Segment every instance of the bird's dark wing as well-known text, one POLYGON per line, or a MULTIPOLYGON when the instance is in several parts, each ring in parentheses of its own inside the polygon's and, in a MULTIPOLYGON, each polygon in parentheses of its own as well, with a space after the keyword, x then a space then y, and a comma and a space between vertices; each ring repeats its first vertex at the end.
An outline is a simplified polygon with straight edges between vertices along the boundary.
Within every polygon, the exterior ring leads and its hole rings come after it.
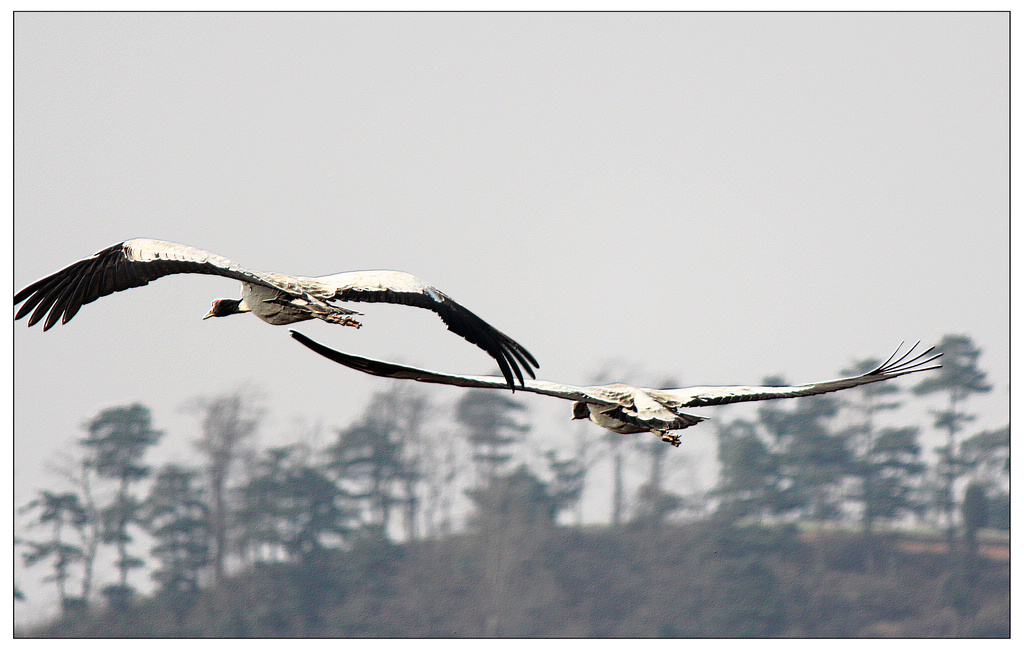
MULTIPOLYGON (((475 388, 507 388, 508 384, 497 377, 445 374, 387 362, 346 354, 323 345, 294 330, 290 330, 292 337, 310 349, 335 362, 371 375, 399 379, 409 379, 426 383, 433 383, 475 388)), ((538 380, 526 380, 520 388, 525 391, 570 400, 617 406, 618 402, 614 399, 594 392, 590 389, 538 380)))
POLYGON ((495 359, 509 387, 513 387, 513 373, 522 385, 524 381, 522 369, 532 378, 536 376, 531 366, 540 367, 533 355, 521 345, 495 328, 436 288, 407 273, 396 271, 358 271, 310 279, 320 284, 323 293, 318 293, 310 282, 309 292, 318 298, 362 302, 384 302, 412 306, 430 310, 437 313, 450 330, 484 350, 495 359))
POLYGON ((694 387, 650 392, 671 397, 667 404, 675 408, 680 408, 717 405, 738 402, 807 396, 832 392, 871 383, 887 380, 907 374, 937 369, 942 366, 928 364, 941 357, 941 353, 932 355, 933 347, 913 357, 909 356, 916 350, 917 343, 897 359, 902 343, 888 360, 869 372, 858 376, 828 381, 781 387, 750 386, 694 387))
POLYGON ((45 317, 43 329, 47 330, 59 320, 64 324, 72 319, 82 306, 109 294, 144 285, 153 280, 170 274, 191 273, 219 275, 280 290, 285 293, 291 293, 274 283, 263 274, 246 270, 225 258, 190 246, 150 239, 133 239, 114 245, 27 286, 14 296, 14 305, 24 302, 14 318, 18 320, 32 312, 27 325, 32 326, 45 317))

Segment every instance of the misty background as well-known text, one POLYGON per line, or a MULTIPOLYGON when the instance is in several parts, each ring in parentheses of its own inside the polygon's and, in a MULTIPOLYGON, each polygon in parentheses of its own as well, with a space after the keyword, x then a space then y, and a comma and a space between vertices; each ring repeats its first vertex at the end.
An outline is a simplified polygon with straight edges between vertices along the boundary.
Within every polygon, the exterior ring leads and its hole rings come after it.
MULTIPOLYGON (((611 368, 633 383, 754 384, 778 372, 794 383, 833 378, 855 358, 887 356, 901 340, 935 343, 946 333, 965 333, 977 343, 992 392, 971 398, 972 432, 1003 426, 1009 413, 1008 15, 999 13, 291 14, 20 14, 15 14, 14 290, 125 238, 153 237, 204 248, 252 269, 310 276, 377 267, 404 270, 430 282, 529 349, 539 359, 542 379, 583 385, 611 368)), ((252 384, 266 396, 261 444, 309 441, 357 418, 370 396, 389 383, 331 364, 252 316, 200 321, 213 299, 239 297, 237 281, 183 274, 101 299, 46 333, 14 323, 14 504, 21 505, 39 488, 63 489, 49 466, 82 436, 81 424, 105 407, 141 401, 167 435, 147 460, 185 462, 193 455, 197 419, 182 406, 194 398, 252 384)), ((454 335, 429 311, 360 303, 362 330, 309 322, 294 326, 320 342, 348 352, 447 372, 495 373, 488 355, 454 335)), ((531 422, 551 435, 550 447, 568 450, 603 430, 569 421, 569 403, 524 395, 531 422)), ((714 426, 707 423, 685 432, 683 447, 698 482, 713 482, 714 426)), ((711 418, 736 417, 743 405, 701 410, 711 418)), ((456 400, 456 388, 429 387, 438 404, 456 400)), ((935 435, 925 405, 918 405, 925 442, 935 435)), ((16 580, 28 585, 31 572, 18 567, 16 580)))

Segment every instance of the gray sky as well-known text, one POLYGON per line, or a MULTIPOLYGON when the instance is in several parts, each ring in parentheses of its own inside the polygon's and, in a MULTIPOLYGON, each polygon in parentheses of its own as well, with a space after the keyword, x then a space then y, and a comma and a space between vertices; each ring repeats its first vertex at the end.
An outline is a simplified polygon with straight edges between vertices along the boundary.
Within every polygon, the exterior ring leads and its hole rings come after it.
MULTIPOLYGON (((977 430, 1004 425, 1009 411, 1008 16, 1004 14, 100 14, 16 14, 14 289, 112 244, 137 236, 167 239, 214 251, 252 269, 308 275, 372 268, 404 269, 432 283, 534 352, 544 379, 583 384, 610 358, 689 384, 751 384, 777 372, 795 383, 832 378, 854 358, 886 356, 902 339, 936 343, 944 333, 968 333, 983 350, 980 362, 995 390, 970 400, 977 430)), ((196 422, 179 408, 191 396, 220 393, 248 381, 265 391, 271 415, 262 439, 283 444, 310 423, 348 424, 385 381, 332 365, 252 316, 200 321, 213 298, 238 297, 236 281, 192 275, 168 278, 88 304, 67 326, 14 328, 15 503, 22 504, 40 487, 60 487, 42 467, 56 452, 73 448, 83 421, 105 407, 140 401, 153 409, 156 426, 168 430, 159 458, 189 461, 196 422)), ((362 330, 303 322, 296 329, 345 351, 451 372, 496 373, 489 356, 452 334, 431 313, 391 306, 363 305, 362 330)), ((524 396, 537 421, 551 414, 552 446, 569 448, 572 437, 602 432, 563 424, 568 404, 524 396)), ((452 388, 432 391, 440 403, 458 397, 452 388)))

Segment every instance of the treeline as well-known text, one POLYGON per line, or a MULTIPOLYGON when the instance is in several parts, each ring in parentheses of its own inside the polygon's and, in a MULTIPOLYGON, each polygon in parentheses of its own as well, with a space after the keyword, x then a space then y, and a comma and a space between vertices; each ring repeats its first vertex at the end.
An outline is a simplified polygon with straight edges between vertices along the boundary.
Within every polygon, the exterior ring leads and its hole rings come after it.
MULTIPOLYGON (((241 392, 201 400, 195 405, 201 431, 194 463, 151 466, 144 458, 162 437, 144 405, 105 409, 86 424, 78 461, 66 470, 70 491, 42 491, 20 510, 30 533, 19 540, 25 565, 45 564, 61 603, 61 634, 111 636, 128 620, 124 634, 166 635, 537 636, 766 636, 783 634, 846 635, 867 633, 877 621, 869 617, 852 628, 816 621, 822 612, 808 604, 832 588, 821 540, 808 556, 806 531, 840 526, 845 570, 900 583, 900 598, 930 579, 940 595, 914 602, 955 612, 948 627, 923 624, 924 635, 1001 633, 1002 584, 978 552, 980 530, 1009 530, 1009 428, 971 432, 970 395, 992 390, 978 364, 979 351, 967 335, 948 335, 941 342, 943 369, 911 382, 883 382, 828 396, 764 402, 753 419, 718 424, 719 478, 708 494, 678 494, 665 477, 673 449, 655 437, 608 435, 568 457, 538 446, 516 398, 500 391, 464 391, 454 403, 452 424, 439 426, 435 407, 413 386, 399 383, 372 398, 359 418, 318 449, 306 443, 258 450, 254 441, 264 415, 257 397, 241 392), (744 596, 726 607, 724 593, 704 593, 728 611, 704 610, 696 593, 689 614, 649 618, 639 627, 603 596, 620 592, 642 602, 663 594, 675 613, 689 587, 661 583, 685 564, 682 579, 699 577, 711 588, 769 590, 757 598, 744 596), (945 443, 926 455, 919 426, 881 426, 879 413, 899 410, 907 383, 912 397, 941 393, 945 406, 932 412, 945 443), (927 566, 931 574, 911 579, 898 573, 916 564, 897 552, 896 526, 942 531, 945 564, 927 566), (613 478, 607 527, 582 526, 579 508, 597 450, 612 463, 613 478), (403 585, 429 600, 436 620, 383 617, 371 604, 404 611, 403 585), (812 594, 781 593, 786 574, 803 565, 818 580, 802 585, 812 594), (230 604, 233 598, 259 599, 259 592, 276 594, 279 618, 251 617, 268 603, 230 604), (627 499, 626 469, 640 465, 645 481, 627 499), (152 599, 139 596, 139 577, 144 569, 156 586, 152 599), (649 550, 639 554, 633 544, 658 544, 671 561, 649 550), (640 575, 659 589, 629 591, 640 575), (583 605, 610 609, 577 619, 583 605), (142 629, 139 612, 162 626, 142 629), (458 615, 473 601, 472 615, 458 615)), ((879 359, 864 359, 841 373, 854 375, 878 365, 879 359)))

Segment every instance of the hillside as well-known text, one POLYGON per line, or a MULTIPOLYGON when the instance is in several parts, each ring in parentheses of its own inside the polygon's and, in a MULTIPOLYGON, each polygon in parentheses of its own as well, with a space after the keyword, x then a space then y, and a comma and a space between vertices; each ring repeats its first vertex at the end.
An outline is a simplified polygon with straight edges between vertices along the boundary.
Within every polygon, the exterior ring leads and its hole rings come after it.
POLYGON ((824 637, 1007 637, 1009 633, 1009 559, 996 552, 951 557, 920 543, 891 536, 877 539, 870 566, 860 537, 834 533, 803 540, 793 528, 731 527, 704 522, 685 526, 568 529, 542 526, 489 527, 481 532, 401 545, 365 537, 345 551, 326 551, 303 562, 260 565, 229 579, 216 594, 206 590, 176 617, 170 600, 142 599, 124 610, 68 617, 56 624, 18 634, 30 637, 824 637))

